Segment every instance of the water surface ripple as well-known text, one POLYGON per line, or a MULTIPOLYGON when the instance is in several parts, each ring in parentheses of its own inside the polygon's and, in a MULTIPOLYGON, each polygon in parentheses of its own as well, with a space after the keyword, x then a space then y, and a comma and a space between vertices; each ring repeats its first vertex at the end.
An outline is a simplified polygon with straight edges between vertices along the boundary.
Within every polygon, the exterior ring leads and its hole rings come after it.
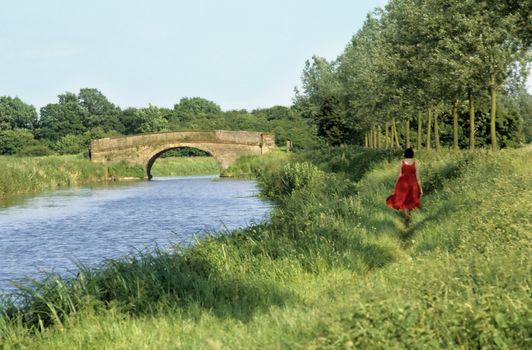
POLYGON ((19 200, 16 204, 0 206, 0 293, 13 289, 11 281, 42 277, 42 270, 66 274, 75 272, 77 262, 93 266, 105 259, 118 257, 157 245, 166 246, 175 243, 187 245, 193 243, 196 238, 208 232, 230 230, 266 220, 271 205, 255 197, 258 191, 254 181, 220 180, 216 177, 186 177, 156 178, 149 182, 137 182, 124 185, 105 187, 86 187, 72 188, 49 192, 19 200))

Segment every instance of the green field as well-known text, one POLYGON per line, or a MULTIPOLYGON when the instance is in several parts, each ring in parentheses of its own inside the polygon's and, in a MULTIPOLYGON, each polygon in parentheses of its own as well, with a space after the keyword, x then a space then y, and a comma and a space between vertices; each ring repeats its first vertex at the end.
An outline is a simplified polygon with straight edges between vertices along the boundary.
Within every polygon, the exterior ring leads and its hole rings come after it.
POLYGON ((430 150, 418 154, 425 194, 421 210, 415 212, 408 227, 399 215, 387 207, 384 200, 392 191, 397 169, 398 152, 343 147, 286 156, 277 162, 245 159, 228 171, 258 174, 263 194, 277 201, 269 222, 222 236, 203 239, 193 247, 151 252, 140 257, 103 262, 99 269, 82 269, 78 276, 69 280, 49 279, 22 289, 15 304, 5 303, 0 321, 0 343, 4 348, 57 349, 283 349, 417 349, 436 348, 491 349, 497 348, 526 349, 532 346, 531 252, 532 172, 530 149, 503 150, 493 154, 484 151, 436 154, 430 150), (258 169, 245 169, 252 162, 258 169))

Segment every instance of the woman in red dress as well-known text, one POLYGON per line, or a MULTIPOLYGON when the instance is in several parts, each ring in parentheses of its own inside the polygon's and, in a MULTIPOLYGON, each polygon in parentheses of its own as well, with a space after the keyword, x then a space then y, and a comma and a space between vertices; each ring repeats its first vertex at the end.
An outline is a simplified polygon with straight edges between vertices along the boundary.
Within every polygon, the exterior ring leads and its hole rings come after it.
POLYGON ((395 185, 393 194, 386 199, 387 205, 394 209, 402 211, 405 219, 410 219, 410 210, 419 208, 420 204, 420 200, 423 193, 418 168, 413 158, 414 156, 413 148, 407 148, 404 152, 404 160, 401 161, 399 168, 399 175, 395 185))

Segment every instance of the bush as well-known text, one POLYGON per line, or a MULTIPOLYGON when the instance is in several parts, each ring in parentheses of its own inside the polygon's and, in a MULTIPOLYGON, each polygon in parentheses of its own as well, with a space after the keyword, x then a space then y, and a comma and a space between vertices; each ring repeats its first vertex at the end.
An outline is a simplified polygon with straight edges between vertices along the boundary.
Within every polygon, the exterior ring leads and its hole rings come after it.
POLYGON ((29 130, 23 129, 16 129, 12 130, 4 130, 0 131, 0 154, 10 155, 15 154, 23 148, 29 145, 34 142, 34 136, 29 130))
POLYGON ((313 189, 324 181, 325 174, 315 166, 307 162, 301 163, 288 163, 278 172, 266 175, 261 175, 258 179, 259 184, 267 197, 274 199, 278 199, 283 197, 292 195, 295 191, 302 191, 306 189, 313 189))
POLYGON ((78 154, 86 149, 85 142, 85 138, 81 135, 77 135, 69 134, 64 136, 56 142, 53 146, 56 151, 61 154, 78 154))
POLYGON ((19 156, 25 156, 32 157, 32 156, 36 157, 52 155, 54 154, 54 151, 48 147, 49 146, 43 143, 37 143, 30 145, 26 146, 20 150, 17 154, 19 156))

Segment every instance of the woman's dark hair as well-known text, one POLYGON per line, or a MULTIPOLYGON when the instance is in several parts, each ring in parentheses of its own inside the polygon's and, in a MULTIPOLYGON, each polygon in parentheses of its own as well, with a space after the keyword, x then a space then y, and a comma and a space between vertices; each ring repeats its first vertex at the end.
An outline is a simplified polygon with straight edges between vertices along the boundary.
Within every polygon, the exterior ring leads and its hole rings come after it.
POLYGON ((407 159, 415 157, 414 156, 414 152, 412 148, 407 148, 406 150, 405 148, 404 154, 404 158, 408 158, 407 159))

